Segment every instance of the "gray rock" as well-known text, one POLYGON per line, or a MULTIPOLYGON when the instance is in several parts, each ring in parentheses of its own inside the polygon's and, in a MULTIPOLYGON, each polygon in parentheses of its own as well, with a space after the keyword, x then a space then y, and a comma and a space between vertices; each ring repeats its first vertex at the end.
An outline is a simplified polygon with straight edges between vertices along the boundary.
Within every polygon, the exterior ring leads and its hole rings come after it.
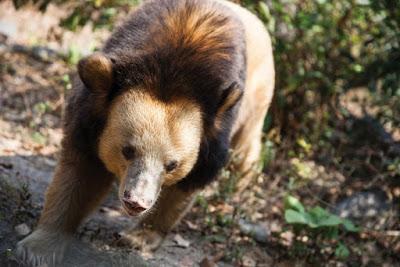
POLYGON ((240 219, 238 223, 240 229, 242 233, 251 237, 258 242, 262 243, 266 243, 268 242, 268 238, 270 235, 270 231, 266 225, 262 224, 258 224, 252 223, 242 219, 240 219))
POLYGON ((28 235, 31 231, 30 227, 27 224, 23 223, 18 225, 14 228, 18 236, 24 236, 28 235))

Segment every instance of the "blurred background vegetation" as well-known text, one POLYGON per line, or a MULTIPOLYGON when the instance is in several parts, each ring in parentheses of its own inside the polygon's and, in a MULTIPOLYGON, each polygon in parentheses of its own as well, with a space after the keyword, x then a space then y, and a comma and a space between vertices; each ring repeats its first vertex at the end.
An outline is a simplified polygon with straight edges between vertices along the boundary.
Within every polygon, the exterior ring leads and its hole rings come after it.
MULTIPOLYGON (((260 1, 244 1, 244 4, 257 13, 264 20, 274 39, 275 56, 277 72, 277 86, 276 105, 274 122, 278 125, 284 134, 306 133, 311 138, 320 136, 326 122, 330 117, 330 107, 336 107, 338 95, 350 88, 358 86, 365 86, 378 95, 376 99, 385 98, 400 98, 400 2, 395 0, 342 0, 336 1, 314 0, 286 1, 272 0, 267 3, 260 1)), ((392 112, 392 118, 400 118, 398 108, 392 112)))

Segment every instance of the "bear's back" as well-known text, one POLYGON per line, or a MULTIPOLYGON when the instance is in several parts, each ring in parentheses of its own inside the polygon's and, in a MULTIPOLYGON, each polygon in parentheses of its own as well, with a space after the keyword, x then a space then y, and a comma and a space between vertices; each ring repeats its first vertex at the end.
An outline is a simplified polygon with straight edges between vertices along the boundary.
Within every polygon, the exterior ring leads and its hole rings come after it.
POLYGON ((113 59, 116 91, 137 87, 146 88, 162 99, 181 94, 187 97, 193 97, 204 105, 205 111, 216 109, 218 100, 222 94, 223 89, 227 88, 232 82, 236 82, 240 88, 244 88, 246 72, 246 54, 244 26, 230 8, 215 1, 201 0, 157 0, 146 2, 132 13, 124 23, 114 31, 104 47, 103 52, 113 59))

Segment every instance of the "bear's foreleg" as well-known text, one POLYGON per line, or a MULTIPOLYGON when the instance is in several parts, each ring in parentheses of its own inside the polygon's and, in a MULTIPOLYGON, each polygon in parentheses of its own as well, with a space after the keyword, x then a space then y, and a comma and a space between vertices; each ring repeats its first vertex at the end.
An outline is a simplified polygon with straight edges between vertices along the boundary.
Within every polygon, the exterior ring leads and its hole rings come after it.
POLYGON ((45 263, 50 266, 56 266, 61 261, 66 248, 72 239, 72 235, 83 219, 97 206, 109 189, 112 182, 112 176, 99 165, 80 156, 81 155, 69 149, 62 151, 61 158, 56 169, 53 180, 49 186, 46 195, 46 200, 37 229, 30 235, 18 243, 17 248, 17 253, 26 265, 31 266, 39 266, 45 263))

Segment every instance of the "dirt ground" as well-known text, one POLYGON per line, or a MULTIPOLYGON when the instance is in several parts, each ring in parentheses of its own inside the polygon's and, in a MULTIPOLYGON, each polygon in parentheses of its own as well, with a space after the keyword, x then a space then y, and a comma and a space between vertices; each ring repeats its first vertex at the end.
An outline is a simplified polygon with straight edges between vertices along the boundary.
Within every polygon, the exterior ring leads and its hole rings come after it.
MULTIPOLYGON (((361 88, 355 88, 341 98, 341 106, 348 111, 345 115, 339 113, 324 144, 314 144, 321 150, 309 157, 305 144, 299 143, 304 154, 294 156, 292 147, 300 146, 282 141, 274 143, 274 159, 265 172, 259 175, 248 190, 239 195, 231 192, 232 173, 227 168, 221 175, 220 183, 214 183, 199 196, 195 205, 179 226, 169 235, 163 246, 152 255, 144 255, 118 243, 123 229, 134 222, 122 213, 114 190, 106 201, 79 229, 74 249, 81 251, 81 256, 70 261, 67 266, 235 266, 400 266, 400 176, 388 168, 388 163, 400 157, 400 141, 398 129, 388 129, 378 123, 375 118, 377 113, 372 106, 366 114, 359 109, 368 99, 368 93, 361 88), (318 204, 340 215, 349 217, 364 229, 359 233, 341 235, 352 253, 348 258, 340 260, 335 257, 330 243, 325 251, 306 235, 294 236, 293 229, 284 222, 284 198, 289 191, 310 206, 318 204), (297 241, 302 242, 302 247, 298 250, 297 241)), ((16 243, 34 229, 43 203, 44 192, 51 179, 56 162, 61 135, 60 122, 64 97, 70 88, 70 75, 74 75, 74 66, 69 64, 68 47, 75 43, 82 47, 83 54, 89 52, 94 40, 95 45, 107 35, 106 31, 92 32, 89 26, 75 33, 62 30, 57 24, 64 11, 50 8, 44 15, 29 8, 16 12, 9 3, 0 3, 0 229, 0 266, 20 266, 13 253, 16 243)))

